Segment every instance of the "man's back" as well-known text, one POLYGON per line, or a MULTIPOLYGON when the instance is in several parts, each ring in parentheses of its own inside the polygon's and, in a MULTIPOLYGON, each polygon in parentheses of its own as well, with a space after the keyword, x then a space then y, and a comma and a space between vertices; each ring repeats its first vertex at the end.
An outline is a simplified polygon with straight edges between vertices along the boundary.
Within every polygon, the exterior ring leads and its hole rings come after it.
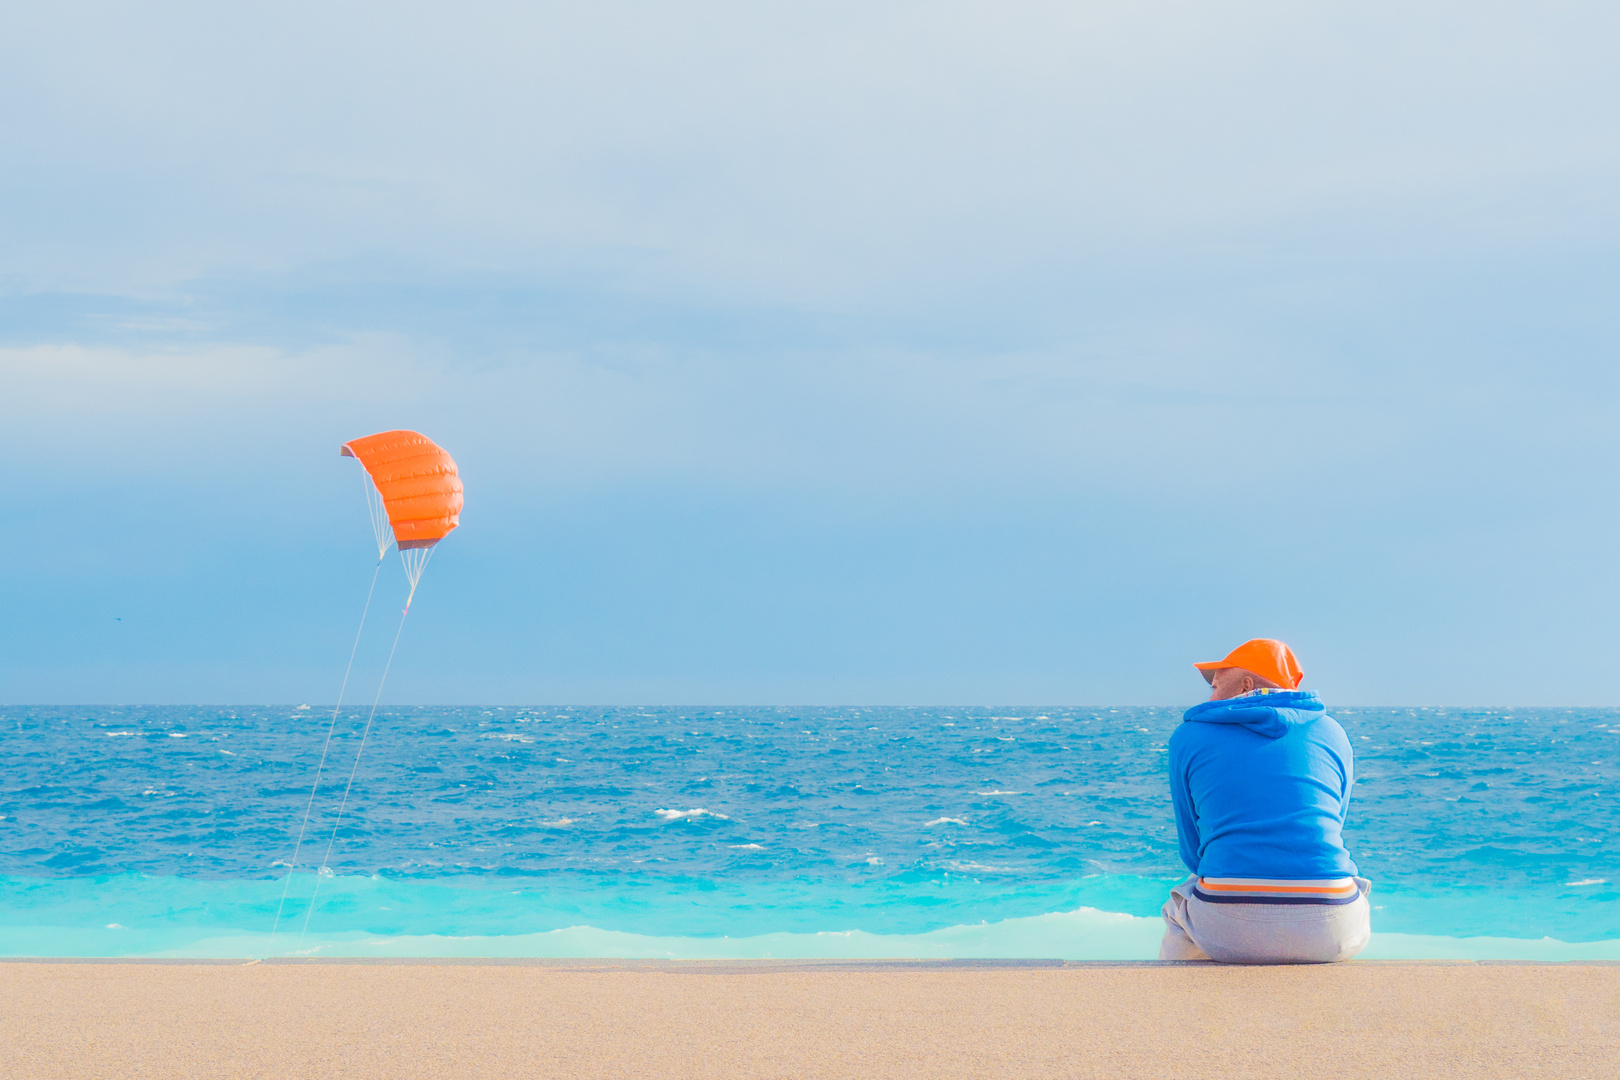
POLYGON ((1170 782, 1183 860, 1192 872, 1203 877, 1306 880, 1341 878, 1358 873, 1344 846, 1341 833, 1353 781, 1352 750, 1343 729, 1325 711, 1314 693, 1286 690, 1204 703, 1190 710, 1170 740, 1170 782))
POLYGON ((1194 664, 1211 688, 1210 700, 1189 710, 1169 742, 1170 783, 1182 858, 1194 876, 1174 887, 1161 911, 1167 928, 1159 950, 1161 960, 1211 960, 1238 963, 1312 963, 1341 961, 1357 955, 1370 941, 1370 882, 1359 876, 1343 845, 1342 830, 1354 779, 1349 739, 1312 693, 1298 690, 1305 675, 1290 647, 1275 639, 1250 639, 1221 660, 1194 664))

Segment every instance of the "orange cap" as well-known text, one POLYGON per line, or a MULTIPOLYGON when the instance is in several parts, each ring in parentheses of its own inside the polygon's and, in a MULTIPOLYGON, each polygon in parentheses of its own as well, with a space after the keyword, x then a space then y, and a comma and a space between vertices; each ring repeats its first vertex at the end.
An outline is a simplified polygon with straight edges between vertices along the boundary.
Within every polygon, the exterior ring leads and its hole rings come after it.
POLYGON ((1303 678, 1303 672, 1290 648, 1283 642, 1271 639, 1252 639, 1235 648, 1221 661, 1196 663, 1195 667, 1204 673, 1206 681, 1212 680, 1212 671, 1228 668, 1241 668, 1287 689, 1297 689, 1303 678))

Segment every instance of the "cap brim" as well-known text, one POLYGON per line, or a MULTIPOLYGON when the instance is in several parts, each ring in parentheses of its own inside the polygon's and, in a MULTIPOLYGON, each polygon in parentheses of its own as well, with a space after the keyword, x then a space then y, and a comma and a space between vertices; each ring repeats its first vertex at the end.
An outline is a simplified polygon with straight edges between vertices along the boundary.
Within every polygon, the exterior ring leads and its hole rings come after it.
POLYGON ((1211 662, 1195 663, 1194 667, 1199 670, 1207 682, 1212 684, 1213 673, 1218 670, 1234 666, 1223 661, 1211 662))

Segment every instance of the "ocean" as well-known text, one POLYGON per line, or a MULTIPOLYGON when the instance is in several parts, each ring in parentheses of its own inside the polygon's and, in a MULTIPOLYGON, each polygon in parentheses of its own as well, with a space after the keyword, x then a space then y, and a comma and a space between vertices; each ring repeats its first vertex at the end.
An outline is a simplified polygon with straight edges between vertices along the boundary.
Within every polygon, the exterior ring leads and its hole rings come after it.
MULTIPOLYGON (((377 714, 340 826, 333 823, 365 721, 364 711, 342 711, 297 866, 289 868, 332 708, 300 707, 1 707, 0 719, 0 955, 100 956, 1015 957, 1142 960, 1156 955, 1163 895, 1182 876, 1165 779, 1166 744, 1181 708, 385 708, 377 714)), ((1346 839, 1372 890, 1374 942, 1364 956, 1385 958, 1620 959, 1620 709, 1332 708, 1354 744, 1358 774, 1346 839)))

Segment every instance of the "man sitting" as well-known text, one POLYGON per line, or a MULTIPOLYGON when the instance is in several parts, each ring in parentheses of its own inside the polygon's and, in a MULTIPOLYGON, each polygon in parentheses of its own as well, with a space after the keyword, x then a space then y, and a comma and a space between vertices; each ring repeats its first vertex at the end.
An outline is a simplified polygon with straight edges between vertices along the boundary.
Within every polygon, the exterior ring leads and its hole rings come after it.
POLYGON ((1161 911, 1167 927, 1159 959, 1257 963, 1337 962, 1357 955, 1370 940, 1368 881, 1359 877, 1341 838, 1353 780, 1352 749, 1344 732, 1312 692, 1298 690, 1303 674, 1290 648, 1278 640, 1258 639, 1245 642, 1221 661, 1196 664, 1213 689, 1210 700, 1187 711, 1169 743, 1170 784, 1182 859, 1194 876, 1174 889, 1161 911))

